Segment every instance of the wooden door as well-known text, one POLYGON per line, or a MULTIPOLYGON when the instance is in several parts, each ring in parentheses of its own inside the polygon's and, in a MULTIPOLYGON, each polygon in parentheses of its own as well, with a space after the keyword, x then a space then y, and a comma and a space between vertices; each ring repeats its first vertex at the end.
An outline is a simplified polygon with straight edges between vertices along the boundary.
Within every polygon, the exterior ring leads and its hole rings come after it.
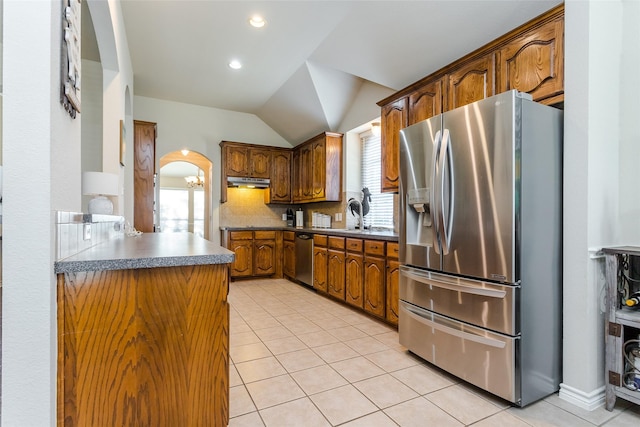
POLYGON ((328 252, 328 266, 327 285, 329 294, 341 300, 345 300, 345 254, 343 251, 330 249, 328 252))
POLYGON ((514 89, 531 94, 534 100, 549 104, 561 101, 564 85, 563 37, 564 33, 563 19, 557 19, 523 34, 498 51, 497 56, 497 93, 514 89))
POLYGON ((385 262, 384 258, 365 257, 364 264, 364 310, 381 318, 385 317, 385 291, 384 287, 385 275, 385 262))
POLYGON ((313 153, 311 144, 305 144, 300 151, 300 168, 301 166, 300 174, 301 188, 300 201, 307 201, 312 200, 313 196, 313 153))
POLYGON ((270 239, 266 240, 254 240, 253 251, 254 260, 253 267, 253 274, 256 276, 264 276, 273 275, 275 272, 276 244, 275 239, 270 239))
POLYGON ((399 131, 403 128, 407 126, 407 98, 405 97, 386 105, 381 108, 381 174, 382 178, 381 189, 382 192, 397 192, 399 185, 399 131))
POLYGON ((138 230, 144 232, 155 232, 154 210, 155 190, 154 182, 155 168, 155 156, 156 124, 150 122, 134 121, 134 222, 133 226, 138 230))
POLYGON ((324 135, 322 137, 312 143, 312 155, 313 159, 312 164, 312 199, 324 200, 326 197, 326 174, 327 170, 326 157, 326 145, 324 135))
POLYGON ((245 177, 249 175, 249 162, 248 158, 249 154, 248 148, 237 145, 227 145, 225 148, 225 168, 226 176, 237 177, 245 177))
POLYGON ((494 53, 489 53, 460 67, 448 75, 448 100, 445 111, 448 111, 494 95, 495 93, 495 70, 494 53))
POLYGON ((327 292, 327 248, 314 246, 313 271, 313 287, 317 290, 323 292, 327 292))
POLYGON ((421 87, 409 95, 408 102, 408 125, 411 125, 442 113, 443 80, 442 78, 425 85, 421 87))
POLYGON ((300 149, 295 149, 292 154, 292 202, 296 203, 302 200, 302 177, 301 173, 302 169, 301 164, 301 156, 300 149))
POLYGON ((272 154, 272 161, 270 183, 270 203, 290 203, 292 199, 291 184, 291 151, 274 151, 272 154))
POLYGON ((399 307, 399 261, 387 259, 386 286, 386 319, 394 325, 398 325, 399 307))
POLYGON ((364 300, 363 295, 364 259, 362 254, 354 253, 347 253, 345 263, 345 302, 362 309, 364 300))
POLYGON ((271 168, 271 151, 264 149, 249 149, 249 176, 257 178, 270 178, 271 168))

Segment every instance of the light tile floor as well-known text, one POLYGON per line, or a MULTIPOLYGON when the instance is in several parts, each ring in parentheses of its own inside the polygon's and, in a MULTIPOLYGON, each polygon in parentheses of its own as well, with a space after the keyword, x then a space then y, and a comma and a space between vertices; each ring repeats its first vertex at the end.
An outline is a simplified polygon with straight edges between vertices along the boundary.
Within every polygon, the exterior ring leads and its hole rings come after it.
POLYGON ((230 426, 304 427, 337 426, 355 427, 404 426, 476 426, 481 427, 578 426, 640 427, 640 408, 619 398, 613 412, 608 412, 602 407, 592 411, 585 411, 559 399, 557 394, 521 409, 461 381, 414 356, 398 343, 398 334, 394 328, 284 279, 233 281, 230 286, 230 426))

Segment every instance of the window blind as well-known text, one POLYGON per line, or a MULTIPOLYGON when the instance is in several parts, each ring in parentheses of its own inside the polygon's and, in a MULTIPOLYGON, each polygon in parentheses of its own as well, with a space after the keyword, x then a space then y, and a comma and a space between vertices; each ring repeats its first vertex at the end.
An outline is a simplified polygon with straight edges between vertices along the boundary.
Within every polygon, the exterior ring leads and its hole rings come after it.
POLYGON ((367 187, 371 193, 370 211, 364 219, 365 226, 385 228, 393 228, 393 194, 381 193, 381 139, 370 132, 361 134, 362 148, 362 162, 361 166, 362 174, 362 187, 367 187))

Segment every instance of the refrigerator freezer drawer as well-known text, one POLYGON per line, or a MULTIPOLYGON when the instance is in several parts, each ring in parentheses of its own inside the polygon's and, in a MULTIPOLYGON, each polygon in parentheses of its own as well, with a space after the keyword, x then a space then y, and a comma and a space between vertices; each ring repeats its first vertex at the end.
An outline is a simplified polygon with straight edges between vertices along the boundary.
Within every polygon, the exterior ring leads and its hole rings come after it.
POLYGON ((516 356, 520 339, 491 332, 443 317, 400 300, 399 336, 401 345, 433 364, 470 383, 511 402, 519 404, 520 396, 519 376, 516 370, 516 356))
POLYGON ((457 319, 484 328, 510 335, 516 335, 520 333, 519 320, 516 309, 520 290, 518 286, 503 285, 451 276, 444 274, 402 266, 400 274, 400 299, 443 315, 457 319))

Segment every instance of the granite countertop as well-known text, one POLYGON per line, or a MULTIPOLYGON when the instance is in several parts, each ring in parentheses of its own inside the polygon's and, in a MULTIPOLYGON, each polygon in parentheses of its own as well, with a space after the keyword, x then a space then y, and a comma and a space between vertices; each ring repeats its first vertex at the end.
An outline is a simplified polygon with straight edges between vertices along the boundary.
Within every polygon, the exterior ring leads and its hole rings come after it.
POLYGON ((55 273, 146 268, 212 264, 225 264, 233 262, 234 258, 233 252, 191 233, 147 233, 137 236, 115 238, 96 245, 79 253, 56 262, 54 267, 55 273))
POLYGON ((359 231, 361 230, 345 229, 323 228, 307 228, 285 227, 254 226, 244 227, 238 227, 224 226, 219 229, 225 231, 261 230, 291 231, 296 232, 304 232, 314 234, 318 234, 335 235, 347 237, 398 242, 398 234, 390 230, 376 230, 378 229, 359 231))

